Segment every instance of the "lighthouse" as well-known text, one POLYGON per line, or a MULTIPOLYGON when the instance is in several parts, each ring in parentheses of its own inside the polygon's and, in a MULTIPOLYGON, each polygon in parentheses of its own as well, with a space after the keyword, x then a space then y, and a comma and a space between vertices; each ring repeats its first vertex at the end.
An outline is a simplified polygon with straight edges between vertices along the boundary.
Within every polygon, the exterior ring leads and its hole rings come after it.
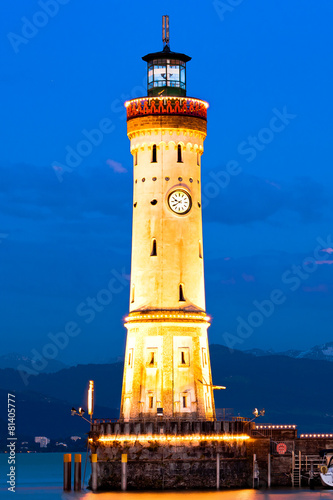
POLYGON ((187 96, 186 64, 192 59, 185 54, 171 51, 169 40, 169 16, 163 16, 163 50, 148 54, 142 58, 147 64, 147 96, 127 101, 127 130, 133 162, 133 216, 130 296, 129 313, 125 320, 127 333, 120 418, 124 422, 143 419, 158 419, 215 420, 215 412, 207 331, 211 321, 206 312, 205 297, 201 194, 201 163, 207 127, 207 105, 205 101, 187 96))

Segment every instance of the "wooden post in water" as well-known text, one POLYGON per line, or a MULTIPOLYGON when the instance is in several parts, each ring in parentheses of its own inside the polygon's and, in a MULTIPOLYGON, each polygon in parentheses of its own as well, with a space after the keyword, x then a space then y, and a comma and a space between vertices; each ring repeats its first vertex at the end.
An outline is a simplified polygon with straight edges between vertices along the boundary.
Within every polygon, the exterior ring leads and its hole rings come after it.
POLYGON ((74 473, 74 491, 81 491, 81 454, 75 454, 74 473))
POLYGON ((216 460, 216 489, 219 490, 220 488, 220 453, 217 453, 216 460))
POLYGON ((310 474, 309 483, 310 489, 314 489, 314 467, 313 460, 311 460, 310 465, 310 474))
POLYGON ((91 457, 91 465, 92 481, 91 483, 92 487, 92 491, 97 491, 97 454, 92 454, 91 457))
POLYGON ((254 489, 258 489, 259 487, 259 469, 258 464, 256 458, 256 454, 253 454, 253 487, 254 489))
POLYGON ((269 452, 268 457, 268 470, 267 485, 269 489, 271 486, 271 455, 269 452))
POLYGON ((122 454, 121 459, 121 489, 122 491, 126 491, 127 489, 127 454, 122 454))
POLYGON ((64 454, 63 459, 63 490, 66 491, 71 491, 71 454, 64 454))

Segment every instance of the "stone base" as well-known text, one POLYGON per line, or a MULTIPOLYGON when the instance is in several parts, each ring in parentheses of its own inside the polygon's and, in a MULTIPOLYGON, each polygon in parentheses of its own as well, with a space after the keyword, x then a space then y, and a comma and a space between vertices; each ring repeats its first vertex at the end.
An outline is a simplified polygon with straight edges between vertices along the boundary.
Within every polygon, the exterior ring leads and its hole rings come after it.
POLYGON ((247 456, 245 428, 249 429, 249 422, 165 421, 156 420, 151 422, 94 422, 90 436, 91 451, 97 454, 97 490, 121 490, 122 462, 122 455, 126 455, 127 463, 127 490, 194 489, 216 489, 218 465, 220 470, 220 488, 249 488, 252 484, 252 458, 247 456))
POLYGON ((220 453, 220 482, 221 488, 248 488, 252 482, 251 463, 246 456, 246 449, 243 444, 210 442, 204 441, 193 442, 186 444, 181 442, 171 445, 152 440, 142 443, 118 443, 114 442, 112 446, 100 446, 96 449, 98 457, 98 490, 121 490, 121 454, 127 454, 127 490, 194 489, 216 489, 217 477, 217 453, 220 453))

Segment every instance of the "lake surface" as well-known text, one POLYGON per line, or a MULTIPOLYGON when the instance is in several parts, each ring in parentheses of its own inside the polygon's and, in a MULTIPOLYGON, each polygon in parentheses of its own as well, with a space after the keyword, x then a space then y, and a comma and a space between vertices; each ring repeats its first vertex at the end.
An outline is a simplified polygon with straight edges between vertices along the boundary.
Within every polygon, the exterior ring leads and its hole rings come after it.
MULTIPOLYGON (((333 491, 327 490, 317 490, 313 491, 301 489, 287 490, 268 490, 258 491, 252 490, 193 492, 120 492, 100 493, 96 494, 86 491, 79 493, 66 493, 62 492, 63 470, 63 453, 47 453, 37 454, 16 454, 16 490, 14 494, 8 491, 6 483, 9 467, 7 462, 8 454, 0 454, 0 499, 13 498, 28 498, 28 500, 53 500, 57 499, 70 500, 151 500, 157 499, 162 500, 325 500, 333 500, 333 491)), ((90 475, 90 465, 88 460, 85 482, 86 486, 90 475)), ((86 455, 82 453, 82 478, 86 455)))

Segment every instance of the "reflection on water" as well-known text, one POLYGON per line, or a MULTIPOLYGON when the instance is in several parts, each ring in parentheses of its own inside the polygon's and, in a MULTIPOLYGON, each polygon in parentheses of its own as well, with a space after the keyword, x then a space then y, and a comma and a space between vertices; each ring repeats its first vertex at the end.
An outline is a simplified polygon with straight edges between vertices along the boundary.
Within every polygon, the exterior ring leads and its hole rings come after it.
MULTIPOLYGON (((243 490, 199 492, 123 492, 95 493, 89 492, 73 493, 63 493, 59 487, 52 488, 19 488, 16 493, 20 498, 24 497, 33 500, 53 500, 57 499, 68 500, 333 500, 333 491, 323 490, 312 491, 303 489, 285 490, 273 490, 267 491, 243 490)), ((0 489, 0 498, 8 498, 4 495, 0 489)))
MULTIPOLYGON (((97 495, 92 493, 88 493, 78 498, 86 500, 147 500, 237 500, 317 500, 321 499, 329 500, 333 500, 333 492, 321 490, 316 491, 302 490, 278 490, 266 491, 244 490, 234 491, 204 492, 169 492, 119 493, 101 493, 97 495)), ((72 494, 63 494, 62 498, 65 500, 73 500, 79 496, 72 494)))

